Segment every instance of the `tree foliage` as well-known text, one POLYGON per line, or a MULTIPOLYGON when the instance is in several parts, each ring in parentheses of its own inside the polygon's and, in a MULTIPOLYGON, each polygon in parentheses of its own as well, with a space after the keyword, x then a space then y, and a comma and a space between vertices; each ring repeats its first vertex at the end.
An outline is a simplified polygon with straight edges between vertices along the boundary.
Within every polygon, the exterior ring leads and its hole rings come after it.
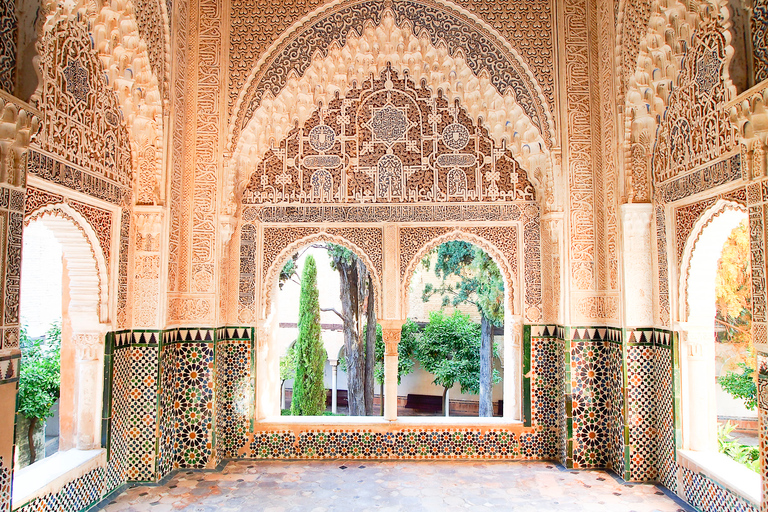
POLYGON ((317 284, 317 270, 314 258, 310 254, 305 261, 302 275, 300 296, 298 328, 299 332, 295 347, 297 354, 296 375, 294 383, 291 405, 291 415, 321 415, 325 409, 325 392, 323 380, 326 355, 320 336, 321 327, 320 322, 319 295, 317 284))
POLYGON ((464 303, 474 304, 482 314, 496 326, 502 326, 504 317, 504 284, 499 268, 489 255, 480 248, 464 241, 452 241, 441 244, 437 249, 434 274, 443 280, 439 287, 433 287, 429 283, 425 286, 422 299, 426 302, 435 294, 441 295, 443 306, 453 305, 454 307, 464 303), (451 277, 458 278, 452 281, 451 277))
POLYGON ((280 358, 280 378, 282 382, 295 378, 298 360, 298 356, 295 345, 292 345, 287 351, 285 355, 280 358))
POLYGON ((718 342, 751 344, 751 277, 749 233, 747 224, 744 220, 731 234, 724 245, 722 255, 718 263, 716 278, 716 323, 725 328, 718 333, 718 342))
POLYGON ((454 307, 464 303, 470 303, 476 306, 481 316, 481 330, 479 352, 480 361, 479 368, 479 416, 493 416, 492 387, 497 376, 492 370, 492 360, 494 352, 493 341, 493 326, 502 326, 504 319, 504 286, 502 277, 498 267, 488 254, 477 246, 463 241, 452 241, 440 245, 437 249, 436 260, 434 272, 438 278, 442 278, 442 284, 436 288, 427 283, 422 297, 425 302, 435 293, 442 295, 442 303, 444 307, 452 303, 454 307))
POLYGON ((717 379, 721 387, 733 397, 744 401, 745 407, 749 410, 754 410, 757 405, 757 388, 753 374, 755 370, 751 366, 741 361, 738 365, 742 371, 737 373, 737 372, 730 371, 717 379))
POLYGON ((30 419, 34 418, 43 421, 54 414, 50 411, 60 394, 60 370, 61 328, 59 323, 53 323, 43 338, 33 339, 28 336, 23 326, 20 335, 20 345, 22 356, 20 363, 20 374, 18 396, 18 412, 30 419))
MULTIPOLYGON (((469 316, 456 310, 449 316, 440 311, 431 312, 429 322, 420 336, 416 336, 416 357, 424 369, 435 376, 433 383, 448 390, 456 383, 460 384, 462 393, 478 394, 480 390, 480 326, 470 320, 469 316)), ((493 369, 493 383, 501 382, 498 371, 493 369)))
POLYGON ((723 389, 736 399, 741 399, 748 410, 755 410, 757 390, 754 375, 754 364, 752 357, 751 322, 751 277, 749 232, 747 222, 743 221, 732 232, 724 245, 722 254, 718 264, 715 284, 716 288, 716 325, 720 327, 716 332, 718 342, 739 346, 739 356, 741 361, 736 362, 741 371, 729 370, 717 380, 723 389))

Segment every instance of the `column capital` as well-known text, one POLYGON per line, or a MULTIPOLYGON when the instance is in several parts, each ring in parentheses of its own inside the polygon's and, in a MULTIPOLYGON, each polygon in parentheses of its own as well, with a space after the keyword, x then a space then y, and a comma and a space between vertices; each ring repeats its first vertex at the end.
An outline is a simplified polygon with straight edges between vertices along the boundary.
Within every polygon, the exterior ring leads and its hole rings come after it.
POLYGON ((385 356, 398 356, 398 347, 401 337, 402 324, 406 323, 404 319, 387 319, 385 320, 379 320, 379 323, 382 327, 383 340, 385 344, 385 356))
POLYGON ((82 361, 97 361, 104 349, 103 338, 103 334, 91 332, 78 332, 72 334, 71 339, 73 340, 75 347, 77 360, 82 361))

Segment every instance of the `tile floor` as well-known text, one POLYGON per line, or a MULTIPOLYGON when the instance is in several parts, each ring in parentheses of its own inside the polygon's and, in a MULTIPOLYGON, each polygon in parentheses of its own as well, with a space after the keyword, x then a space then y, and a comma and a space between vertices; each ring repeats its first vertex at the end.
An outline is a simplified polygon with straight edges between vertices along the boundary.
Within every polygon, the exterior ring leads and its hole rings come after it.
POLYGON ((620 484, 612 474, 600 471, 569 471, 547 462, 359 461, 232 461, 220 472, 181 471, 162 486, 142 486, 131 488, 102 506, 105 511, 186 511, 190 512, 279 511, 401 511, 500 510, 520 512, 569 511, 609 512, 637 511, 685 512, 693 510, 667 496, 655 485, 620 484))

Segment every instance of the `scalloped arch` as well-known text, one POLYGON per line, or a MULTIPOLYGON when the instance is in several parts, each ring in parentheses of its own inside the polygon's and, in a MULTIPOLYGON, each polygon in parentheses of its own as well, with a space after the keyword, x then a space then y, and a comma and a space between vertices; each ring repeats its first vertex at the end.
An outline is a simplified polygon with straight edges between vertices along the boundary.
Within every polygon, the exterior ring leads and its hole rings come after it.
MULTIPOLYGON (((257 162, 298 123, 303 125, 321 102, 325 104, 338 95, 343 97, 356 81, 360 83, 371 74, 378 75, 389 63, 398 72, 407 72, 414 82, 428 88, 434 97, 441 90, 451 101, 458 100, 472 118, 487 129, 497 144, 506 143, 519 163, 542 188, 549 189, 549 164, 548 134, 542 134, 510 88, 503 95, 499 93, 487 68, 475 74, 461 49, 451 54, 446 43, 441 42, 434 46, 428 33, 423 30, 416 36, 409 22, 397 25, 395 13, 384 9, 378 26, 368 20, 360 35, 351 29, 343 46, 336 40, 329 46, 326 55, 317 50, 301 77, 291 69, 282 90, 274 97, 268 89, 238 138, 225 180, 225 197, 233 197, 239 194, 249 178, 248 170, 257 162)), ((236 132, 236 122, 242 111, 237 109, 230 130, 236 132)))
POLYGON ((70 298, 69 313, 70 317, 78 317, 80 327, 96 328, 97 324, 109 322, 109 290, 107 274, 107 265, 96 234, 90 225, 80 214, 64 202, 45 206, 32 212, 25 216, 24 223, 41 222, 48 228, 61 245, 63 253, 67 261, 67 269, 69 277, 69 294, 70 298))
MULTIPOLYGON (((474 234, 465 232, 460 228, 434 238, 421 247, 408 264, 405 271, 401 292, 401 303, 403 308, 407 308, 410 285, 415 269, 429 252, 443 243, 454 241, 461 241, 470 243, 479 247, 489 255, 498 266, 502 274, 507 295, 507 307, 510 314, 520 314, 515 305, 515 299, 520 296, 514 273, 508 260, 496 246, 483 238, 474 234)), ((402 311, 403 319, 407 315, 408 311, 402 311)))
MULTIPOLYGON (((701 252, 704 261, 703 265, 716 269, 723 245, 733 229, 737 226, 740 221, 748 218, 746 207, 736 202, 720 199, 716 203, 707 209, 696 222, 685 244, 682 258, 680 262, 679 295, 679 320, 684 321, 689 321, 691 312, 691 298, 700 294, 691 292, 692 284, 701 278, 700 274, 702 269, 697 268, 693 258, 701 240, 705 238, 706 250, 701 252), (692 269, 696 278, 698 274, 698 279, 691 279, 692 269), (713 227, 716 232, 711 232, 713 227)), ((711 294, 714 299, 714 286, 712 286, 711 294)), ((715 300, 711 300, 714 309, 715 300)), ((701 283, 696 283, 696 288, 701 283)))
POLYGON ((262 292, 264 312, 263 318, 269 317, 272 311, 274 286, 277 281, 280 270, 285 264, 289 257, 305 246, 318 242, 328 242, 343 246, 355 253, 363 262, 373 278, 375 305, 376 313, 379 318, 384 314, 381 305, 381 280, 376 268, 369 256, 362 248, 341 236, 331 234, 325 231, 321 231, 304 237, 289 244, 277 255, 267 271, 265 279, 262 285, 262 292))

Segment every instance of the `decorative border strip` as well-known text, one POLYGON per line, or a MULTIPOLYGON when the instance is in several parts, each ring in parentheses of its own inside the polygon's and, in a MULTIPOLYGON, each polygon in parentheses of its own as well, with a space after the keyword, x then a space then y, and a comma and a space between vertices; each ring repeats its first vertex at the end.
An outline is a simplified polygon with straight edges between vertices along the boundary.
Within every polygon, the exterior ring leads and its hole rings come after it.
POLYGON ((0 357, 0 385, 10 383, 17 382, 19 379, 19 369, 21 353, 17 352, 10 355, 0 357))
POLYGON ((554 431, 532 431, 528 429, 426 429, 406 429, 384 432, 368 430, 322 429, 296 432, 292 430, 261 431, 254 433, 240 453, 241 457, 259 459, 320 459, 333 458, 368 459, 464 459, 553 460, 547 449, 547 444, 553 442, 554 431))

